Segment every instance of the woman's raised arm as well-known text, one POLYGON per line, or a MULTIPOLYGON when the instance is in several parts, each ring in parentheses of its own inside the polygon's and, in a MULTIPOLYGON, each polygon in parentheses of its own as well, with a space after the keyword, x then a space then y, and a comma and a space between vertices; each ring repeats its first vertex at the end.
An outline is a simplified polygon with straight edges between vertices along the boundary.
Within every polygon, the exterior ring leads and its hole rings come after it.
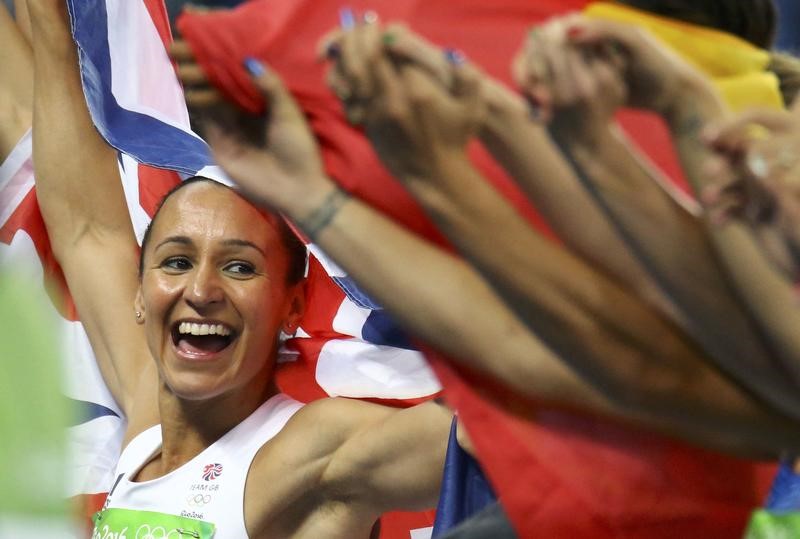
POLYGON ((64 1, 60 0, 29 0, 28 5, 31 16, 34 60, 34 127, 33 143, 37 196, 54 253, 63 270, 80 318, 87 332, 104 378, 117 402, 129 417, 134 401, 152 403, 152 411, 145 416, 156 419, 155 384, 150 384, 152 399, 134 398, 140 377, 153 375, 142 328, 135 323, 134 300, 138 285, 137 269, 138 247, 130 219, 119 174, 116 152, 100 137, 93 124, 86 105, 79 75, 76 48, 71 38, 64 1))

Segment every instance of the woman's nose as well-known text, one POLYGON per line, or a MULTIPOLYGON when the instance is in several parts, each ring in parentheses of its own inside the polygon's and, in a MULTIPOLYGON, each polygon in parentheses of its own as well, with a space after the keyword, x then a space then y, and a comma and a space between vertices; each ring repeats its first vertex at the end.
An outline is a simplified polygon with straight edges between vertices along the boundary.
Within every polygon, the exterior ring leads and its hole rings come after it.
POLYGON ((195 307, 202 307, 223 301, 224 295, 216 268, 209 265, 201 265, 193 272, 192 277, 185 290, 185 296, 187 301, 195 307))

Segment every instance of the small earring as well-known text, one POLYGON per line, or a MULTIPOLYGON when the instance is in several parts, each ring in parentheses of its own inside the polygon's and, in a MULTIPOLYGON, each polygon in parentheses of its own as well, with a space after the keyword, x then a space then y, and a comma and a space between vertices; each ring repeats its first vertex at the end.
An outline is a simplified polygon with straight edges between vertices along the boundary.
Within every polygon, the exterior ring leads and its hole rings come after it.
POLYGON ((142 312, 138 311, 136 311, 135 314, 137 321, 140 321, 142 318, 142 312))

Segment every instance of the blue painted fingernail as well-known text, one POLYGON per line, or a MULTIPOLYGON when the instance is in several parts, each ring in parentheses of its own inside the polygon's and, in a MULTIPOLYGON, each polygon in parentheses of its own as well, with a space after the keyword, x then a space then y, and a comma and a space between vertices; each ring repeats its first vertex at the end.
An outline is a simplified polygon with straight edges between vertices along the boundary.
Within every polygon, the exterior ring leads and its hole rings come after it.
POLYGON ((342 29, 346 31, 352 30, 355 26, 356 22, 354 13, 352 9, 348 7, 344 7, 339 10, 339 16, 341 30, 342 29))
POLYGON ((326 51, 326 57, 332 60, 335 60, 339 58, 341 54, 341 49, 338 43, 332 43, 327 46, 326 51))
POLYGON ((457 49, 451 48, 444 48, 444 54, 446 59, 451 65, 458 66, 464 64, 466 60, 464 53, 457 49))
POLYGON ((255 77, 259 77, 265 74, 267 70, 263 63, 255 58, 251 57, 247 57, 243 62, 244 66, 251 75, 255 77))

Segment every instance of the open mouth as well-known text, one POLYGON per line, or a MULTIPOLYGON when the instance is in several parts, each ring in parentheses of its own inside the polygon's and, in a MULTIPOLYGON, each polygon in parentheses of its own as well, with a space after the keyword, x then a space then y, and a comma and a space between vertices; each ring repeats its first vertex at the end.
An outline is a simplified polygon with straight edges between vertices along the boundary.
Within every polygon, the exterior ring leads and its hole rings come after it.
POLYGON ((191 357, 202 357, 219 353, 230 345, 236 337, 233 330, 225 324, 213 322, 198 322, 183 321, 173 324, 172 335, 173 343, 178 351, 183 355, 191 357))

